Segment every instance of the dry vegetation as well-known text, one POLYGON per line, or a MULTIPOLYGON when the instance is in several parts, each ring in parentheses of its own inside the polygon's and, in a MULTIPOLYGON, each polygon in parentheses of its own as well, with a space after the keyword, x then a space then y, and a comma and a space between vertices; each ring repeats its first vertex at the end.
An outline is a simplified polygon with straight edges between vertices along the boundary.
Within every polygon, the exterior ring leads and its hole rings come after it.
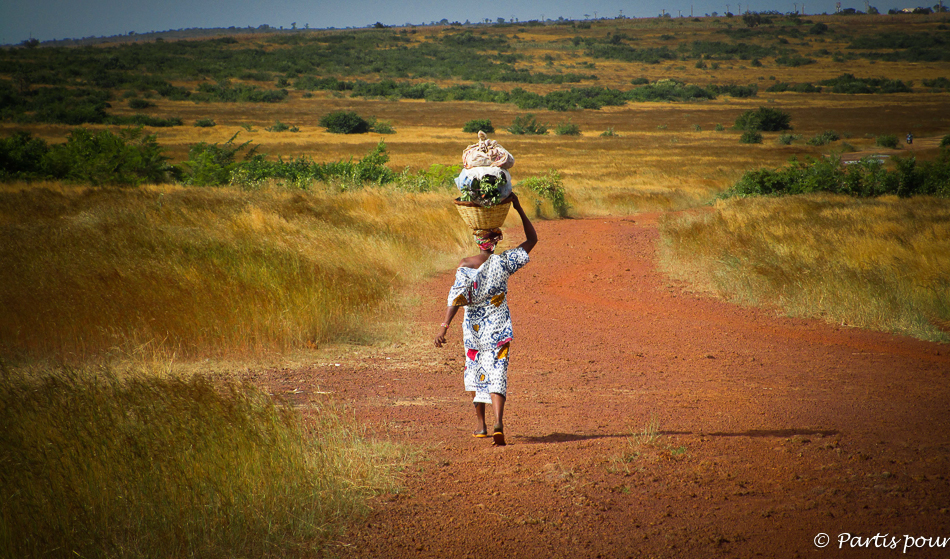
POLYGON ((315 346, 330 341, 365 339, 374 332, 366 326, 370 317, 386 315, 398 291, 433 270, 448 266, 465 242, 465 233, 442 194, 409 194, 370 189, 342 194, 290 192, 284 189, 246 192, 240 190, 159 186, 125 189, 58 187, 54 190, 32 186, 18 192, 15 184, 0 193, 0 220, 6 230, 0 256, 5 265, 0 278, 0 298, 6 311, 0 319, 0 334, 7 357, 26 358, 51 357, 64 362, 83 362, 110 352, 122 357, 146 350, 168 356, 235 356, 315 346))
POLYGON ((201 377, 183 379, 136 375, 122 379, 108 371, 76 370, 37 376, 4 368, 0 381, 0 419, 5 427, 0 435, 0 485, 6 494, 0 505, 0 554, 4 557, 231 557, 312 556, 336 533, 344 520, 365 511, 365 497, 379 490, 394 491, 396 468, 407 461, 406 451, 386 442, 370 442, 347 415, 328 402, 313 402, 314 416, 304 424, 298 411, 280 405, 256 389, 233 383, 218 384, 201 377))
POLYGON ((666 266, 675 275, 742 303, 776 306, 795 316, 819 316, 844 325, 885 330, 935 341, 947 341, 950 330, 950 206, 945 201, 927 197, 900 199, 893 197, 856 200, 842 196, 815 195, 786 198, 750 198, 719 201, 713 211, 671 219, 664 224, 666 266))
MULTIPOLYGON (((148 354, 161 360, 176 356, 232 358, 309 348, 328 341, 364 340, 403 333, 391 317, 399 294, 428 273, 449 268, 467 245, 466 232, 448 204, 450 189, 415 194, 381 187, 344 192, 322 183, 301 191, 274 182, 257 191, 160 185, 123 189, 40 182, 6 184, 0 191, 0 345, 4 360, 85 362, 100 357, 148 354)), ((152 98, 151 117, 180 117, 186 125, 151 129, 173 163, 185 160, 193 144, 250 140, 271 158, 307 156, 318 162, 358 159, 384 139, 395 171, 455 164, 474 136, 460 131, 468 119, 490 119, 498 131, 493 136, 516 156, 515 181, 557 170, 565 183, 571 216, 588 216, 696 208, 713 202, 749 169, 781 166, 791 157, 818 157, 845 149, 841 141, 823 146, 777 144, 778 133, 766 133, 763 144, 741 144, 732 124, 742 111, 768 105, 790 113, 795 133, 806 139, 833 128, 858 152, 936 157, 939 139, 950 131, 950 92, 923 89, 921 80, 950 76, 950 62, 891 62, 864 58, 835 60, 852 38, 888 32, 945 34, 950 18, 943 16, 809 17, 810 23, 827 23, 832 33, 788 39, 787 47, 817 62, 797 67, 735 59, 698 69, 693 59, 665 60, 657 64, 594 59, 570 44, 574 36, 605 38, 609 32, 633 36, 639 49, 703 40, 775 46, 769 33, 733 40, 722 31, 743 28, 740 18, 595 21, 587 30, 562 25, 477 27, 475 33, 506 37, 521 58, 517 69, 593 73, 599 79, 574 85, 491 83, 494 90, 526 89, 541 94, 578 85, 630 90, 633 78, 674 79, 697 85, 758 84, 759 96, 691 102, 650 102, 567 112, 518 109, 514 104, 367 99, 334 92, 293 90, 282 103, 201 103, 152 98), (914 92, 893 94, 767 93, 770 84, 816 82, 846 73, 914 82, 914 92), (335 135, 316 125, 321 116, 343 108, 392 123, 396 134, 335 135), (580 127, 580 136, 514 136, 503 130, 527 111, 552 126, 569 120, 580 127), (883 150, 874 146, 877 135, 917 135, 913 149, 883 150), (277 120, 300 129, 297 133, 267 131, 277 120), (199 129, 192 122, 211 117, 218 125, 199 129)), ((945 341, 950 312, 950 203, 946 199, 866 200, 814 195, 810 197, 726 200, 663 225, 669 270, 738 300, 779 306, 788 312, 945 341)), ((49 494, 17 464, 49 458, 11 457, 22 449, 9 436, 0 448, 0 485, 28 487, 37 504, 4 502, 0 517, 45 526, 63 509, 49 506, 72 483, 85 483, 78 500, 124 496, 88 492, 119 475, 131 479, 128 495, 148 494, 152 487, 137 480, 134 457, 118 457, 126 471, 58 472, 65 484, 49 494)), ((91 382, 56 371, 46 380, 4 376, 4 392, 30 395, 37 386, 54 395, 56 385, 85 394, 76 416, 134 385, 91 382)), ((207 533, 244 527, 210 525, 161 555, 257 556, 273 533, 236 541, 223 536, 209 543, 207 533)), ((123 509, 90 515, 89 531, 116 523, 111 514, 142 525, 111 540, 121 547, 179 508, 178 495, 152 517, 123 509)), ((20 124, 0 120, 0 137, 24 129, 49 142, 63 142, 72 125, 20 124)), ((56 409, 5 405, 5 424, 45 425, 56 409)), ((264 553, 290 556, 303 553, 294 545, 323 537, 294 526, 286 547, 264 553)), ((72 469, 87 461, 89 447, 116 448, 114 439, 77 444, 72 469)), ((411 30, 415 45, 460 29, 436 27, 411 30)), ((43 432, 24 430, 18 440, 72 440, 51 427, 43 432)), ((220 48, 281 48, 257 35, 220 48)), ((103 549, 78 536, 60 552, 103 549)), ((361 473, 343 473, 337 485, 363 484, 361 473)), ((35 541, 17 540, 25 555, 42 553, 35 541)), ((114 101, 111 115, 135 114, 125 102, 114 101)), ((234 462, 234 456, 199 458, 200 463, 234 462)), ((456 80, 408 79, 448 87, 456 80)), ((9 524, 2 525, 0 543, 14 537, 9 524)), ((200 82, 191 77, 173 84, 194 89, 200 82)), ((309 472, 308 451, 294 451, 309 472)), ((554 210, 525 193, 549 217, 554 210)), ((147 431, 137 441, 164 441, 147 431)), ((244 499, 229 488, 220 499, 244 499)), ((206 521, 200 514, 187 521, 197 526, 206 521)), ((142 388, 152 396, 165 388, 142 388)), ((197 421, 185 414, 172 421, 197 421)))

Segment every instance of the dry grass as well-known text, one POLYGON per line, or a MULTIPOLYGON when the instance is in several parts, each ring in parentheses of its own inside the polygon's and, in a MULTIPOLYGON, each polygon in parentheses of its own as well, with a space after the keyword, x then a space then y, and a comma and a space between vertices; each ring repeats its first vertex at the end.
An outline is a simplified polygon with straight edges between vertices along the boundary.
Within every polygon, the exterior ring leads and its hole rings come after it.
POLYGON ((365 499, 373 493, 394 488, 396 469, 407 460, 404 450, 387 443, 372 442, 337 408, 319 401, 310 423, 289 408, 279 406, 254 388, 231 383, 218 386, 200 377, 185 379, 135 375, 122 380, 107 371, 45 371, 37 375, 3 369, 0 379, 0 489, 5 496, 0 502, 0 555, 7 557, 313 557, 344 524, 366 510, 365 499))
POLYGON ((371 318, 392 309, 393 294, 433 270, 447 267, 468 239, 452 207, 444 203, 445 194, 408 194, 382 190, 365 190, 346 194, 308 193, 268 190, 251 193, 228 189, 190 189, 166 186, 119 190, 60 187, 56 191, 39 188, 0 192, 0 229, 5 240, 0 249, 0 300, 5 311, 0 318, 0 334, 6 355, 26 357, 51 356, 64 361, 79 361, 109 352, 127 355, 146 345, 169 355, 243 355, 308 346, 331 340, 358 339, 372 333, 371 318))
POLYGON ((950 330, 950 200, 921 197, 906 200, 890 197, 860 200, 832 195, 815 195, 786 198, 734 199, 718 202, 714 210, 667 219, 662 226, 664 263, 671 274, 703 285, 724 297, 744 303, 774 305, 795 316, 819 317, 835 323, 900 333, 934 341, 947 341, 950 330))

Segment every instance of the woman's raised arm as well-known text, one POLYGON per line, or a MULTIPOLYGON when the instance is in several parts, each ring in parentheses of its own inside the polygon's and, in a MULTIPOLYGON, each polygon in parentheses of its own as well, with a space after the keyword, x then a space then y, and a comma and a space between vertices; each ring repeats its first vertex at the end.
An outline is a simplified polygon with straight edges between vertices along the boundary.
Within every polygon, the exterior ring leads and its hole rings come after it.
POLYGON ((521 205, 519 198, 513 192, 512 197, 513 206, 518 213, 522 221, 526 237, 526 241, 522 243, 519 247, 530 253, 530 252, 538 242, 537 234, 533 225, 528 218, 521 205))

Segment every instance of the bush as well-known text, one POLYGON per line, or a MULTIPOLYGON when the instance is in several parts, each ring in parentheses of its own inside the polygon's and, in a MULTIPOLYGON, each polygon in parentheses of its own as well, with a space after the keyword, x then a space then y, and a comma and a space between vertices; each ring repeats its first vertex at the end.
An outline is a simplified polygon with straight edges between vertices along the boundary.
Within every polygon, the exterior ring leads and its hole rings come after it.
POLYGON ((792 134, 781 134, 777 139, 777 143, 781 145, 790 145, 796 140, 800 138, 800 136, 792 134))
POLYGON ((144 99, 138 98, 131 98, 128 104, 130 108, 138 110, 143 109, 152 108, 156 106, 155 104, 151 102, 144 99))
POLYGON ((541 197, 549 200, 555 213, 559 217, 567 217, 569 208, 565 196, 565 191, 558 170, 550 169, 547 175, 539 177, 529 177, 518 184, 538 194, 541 197))
POLYGON ((560 135, 577 136, 581 135, 581 131, 579 125, 569 122, 564 122, 556 125, 555 130, 555 135, 560 135))
POLYGON ((495 131, 490 119, 474 119, 467 121, 463 127, 463 131, 469 133, 476 133, 479 131, 483 131, 486 133, 494 133, 495 131))
POLYGON ((17 131, 9 138, 0 138, 0 180, 27 180, 51 177, 53 173, 47 168, 49 163, 47 159, 50 147, 44 140, 32 137, 31 133, 23 131, 17 131))
POLYGON ((212 127, 216 126, 215 120, 208 118, 202 118, 196 120, 194 124, 195 127, 212 127))
POLYGON ((376 133, 383 134, 395 134, 396 132, 394 128, 390 122, 386 121, 376 121, 375 119, 371 119, 371 131, 376 133))
POLYGON ((517 135, 546 135, 548 131, 547 125, 538 123, 534 115, 530 113, 524 115, 520 115, 515 118, 511 126, 506 129, 509 133, 517 135))
POLYGON ((107 130, 91 131, 84 128, 77 128, 68 134, 66 143, 52 147, 48 153, 45 167, 52 177, 95 185, 134 185, 165 182, 172 171, 154 135, 146 135, 140 127, 120 131, 118 135, 107 130))
POLYGON ((879 159, 867 157, 854 164, 842 165, 837 157, 814 160, 809 164, 800 163, 778 170, 761 169, 748 172, 727 192, 726 196, 773 195, 793 195, 817 192, 828 192, 857 196, 897 195, 902 197, 918 195, 950 196, 950 151, 945 150, 933 161, 919 163, 913 158, 894 158, 895 168, 890 172, 879 159))
POLYGON ((735 121, 734 128, 739 130, 754 131, 776 131, 791 130, 790 121, 791 117, 788 113, 775 109, 765 107, 761 107, 755 110, 748 110, 741 114, 735 121))
POLYGON ((617 137, 620 135, 616 133, 615 134, 614 128, 610 127, 600 134, 601 137, 617 137))
POLYGON ((294 133, 299 132, 299 128, 295 126, 291 126, 276 120, 274 124, 270 127, 265 128, 266 131, 273 132, 282 132, 289 131, 294 133))
POLYGON ((184 125, 183 120, 179 117, 172 117, 165 119, 144 114, 136 114, 127 116, 111 116, 106 118, 105 122, 116 125, 144 126, 157 127, 170 127, 184 125))
POLYGON ((892 134, 885 134, 876 137, 876 146, 894 149, 896 149, 899 147, 899 140, 897 136, 892 134))
POLYGON ((323 116, 319 121, 320 125, 325 127, 328 132, 343 134, 357 134, 370 132, 371 126, 370 122, 363 118, 353 111, 336 111, 323 116))
MULTIPOLYGON (((228 184, 232 173, 239 163, 235 161, 235 156, 249 145, 250 141, 237 145, 233 143, 239 133, 235 133, 229 140, 222 145, 203 142, 193 145, 189 150, 189 159, 181 163, 188 173, 184 182, 189 185, 198 186, 216 186, 228 184)), ((251 157, 256 150, 251 149, 246 157, 251 157)))
POLYGON ((813 146, 821 146, 826 145, 832 142, 840 140, 840 136, 835 130, 826 130, 810 139, 807 143, 813 146))
POLYGON ((757 144, 762 143, 763 137, 761 133, 757 131, 753 130, 747 130, 741 135, 740 140, 741 143, 752 144, 757 144))
POLYGON ((947 134, 942 138, 940 143, 940 147, 950 147, 950 134, 947 134))

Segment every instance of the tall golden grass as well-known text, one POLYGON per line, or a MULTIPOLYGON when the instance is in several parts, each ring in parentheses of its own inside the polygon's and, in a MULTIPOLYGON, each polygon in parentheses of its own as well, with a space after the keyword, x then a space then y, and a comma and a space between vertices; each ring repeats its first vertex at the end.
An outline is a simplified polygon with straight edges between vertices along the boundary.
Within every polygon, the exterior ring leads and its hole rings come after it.
POLYGON ((669 273, 703 286, 728 299, 750 304, 775 305, 791 315, 815 317, 846 325, 894 332, 934 341, 948 341, 950 332, 950 201, 928 197, 856 199, 832 195, 813 195, 782 198, 731 199, 717 202, 713 210, 666 218, 661 225, 663 262, 669 273))
POLYGON ((0 193, 0 303, 0 337, 6 356, 50 357, 70 363, 113 352, 126 355, 146 345, 169 355, 245 355, 363 337, 373 332, 371 321, 394 311, 392 295, 431 271, 447 266, 467 242, 466 231, 449 203, 449 193, 412 194, 376 188, 345 193, 287 191, 277 188, 253 192, 161 186, 133 189, 39 188, 34 185, 20 190, 9 186, 0 193))
POLYGON ((233 383, 215 384, 202 377, 172 378, 133 375, 122 380, 107 371, 55 370, 36 375, 4 369, 0 372, 0 498, 0 557, 104 557, 125 558, 212 557, 314 557, 345 524, 366 510, 365 499, 374 492, 395 489, 395 469, 407 459, 404 450, 387 443, 372 442, 334 406, 318 402, 311 422, 251 387, 233 383))

